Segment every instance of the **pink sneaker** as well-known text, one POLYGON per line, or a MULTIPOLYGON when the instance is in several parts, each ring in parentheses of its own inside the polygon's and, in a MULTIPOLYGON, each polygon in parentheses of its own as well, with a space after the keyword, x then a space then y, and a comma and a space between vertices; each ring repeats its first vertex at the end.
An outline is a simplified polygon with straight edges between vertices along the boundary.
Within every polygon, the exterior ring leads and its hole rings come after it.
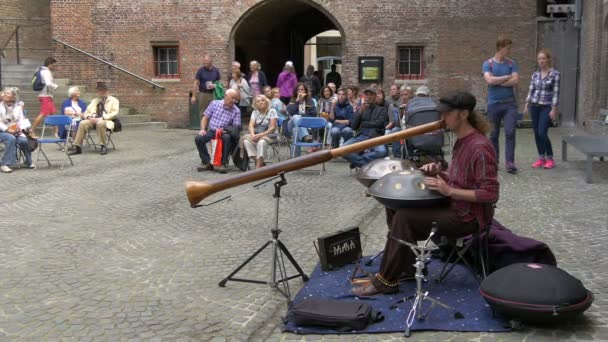
POLYGON ((535 168, 544 167, 546 163, 545 159, 538 159, 538 160, 530 166, 533 168, 535 168))
POLYGON ((544 168, 547 169, 551 169, 555 167, 555 164, 553 160, 552 159, 548 159, 544 165, 544 168))

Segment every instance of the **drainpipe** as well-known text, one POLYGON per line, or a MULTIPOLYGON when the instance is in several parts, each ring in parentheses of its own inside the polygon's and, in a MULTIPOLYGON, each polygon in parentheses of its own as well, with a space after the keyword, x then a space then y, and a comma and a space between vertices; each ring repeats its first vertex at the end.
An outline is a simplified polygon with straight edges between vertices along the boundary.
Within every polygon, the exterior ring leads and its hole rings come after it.
POLYGON ((575 93, 576 95, 574 100, 575 102, 573 122, 574 126, 578 126, 578 109, 579 101, 580 75, 582 55, 581 43, 582 18, 583 4, 583 0, 575 0, 575 11, 573 21, 574 27, 578 29, 577 32, 577 67, 576 72, 575 93))

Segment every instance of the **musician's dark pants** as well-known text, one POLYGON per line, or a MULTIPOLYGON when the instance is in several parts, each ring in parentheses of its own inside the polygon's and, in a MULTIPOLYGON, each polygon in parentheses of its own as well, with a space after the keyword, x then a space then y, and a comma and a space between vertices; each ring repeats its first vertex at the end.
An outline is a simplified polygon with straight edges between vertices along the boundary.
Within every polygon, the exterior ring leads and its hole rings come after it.
MULTIPOLYGON (((205 136, 197 135, 195 139, 195 143, 197 147, 202 164, 210 164, 210 157, 209 153, 207 149, 206 143, 215 138, 216 130, 208 130, 205 136)), ((225 132, 222 135, 222 165, 228 165, 230 153, 232 145, 232 137, 229 133, 225 132)))
POLYGON ((456 212, 447 207, 439 208, 415 208, 394 210, 390 209, 386 210, 389 232, 379 272, 373 284, 379 289, 398 286, 398 281, 401 275, 413 276, 415 271, 413 266, 415 262, 415 256, 409 247, 403 245, 392 239, 391 236, 414 244, 418 241, 427 239, 431 230, 433 222, 437 222, 438 226, 437 236, 445 236, 453 239, 469 235, 477 231, 478 227, 475 221, 466 223, 462 222, 456 212))

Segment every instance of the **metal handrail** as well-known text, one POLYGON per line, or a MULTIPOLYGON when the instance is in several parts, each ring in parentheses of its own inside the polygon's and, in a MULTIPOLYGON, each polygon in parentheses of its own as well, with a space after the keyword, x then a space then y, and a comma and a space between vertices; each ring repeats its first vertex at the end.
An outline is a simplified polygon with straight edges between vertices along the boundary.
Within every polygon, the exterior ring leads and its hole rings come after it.
POLYGON ((144 78, 129 71, 110 62, 104 60, 87 52, 69 44, 61 41, 53 37, 53 41, 54 41, 76 51, 114 68, 119 70, 127 74, 132 77, 136 78, 149 84, 160 89, 165 89, 164 87, 156 83, 144 78))
POLYGON ((18 32, 20 28, 21 27, 17 25, 9 37, 0 49, 0 56, 4 58, 6 58, 5 54, 4 56, 4 51, 14 36, 16 36, 16 42, 15 40, 16 48, 16 52, 17 64, 20 64, 19 43, 19 37, 18 32))

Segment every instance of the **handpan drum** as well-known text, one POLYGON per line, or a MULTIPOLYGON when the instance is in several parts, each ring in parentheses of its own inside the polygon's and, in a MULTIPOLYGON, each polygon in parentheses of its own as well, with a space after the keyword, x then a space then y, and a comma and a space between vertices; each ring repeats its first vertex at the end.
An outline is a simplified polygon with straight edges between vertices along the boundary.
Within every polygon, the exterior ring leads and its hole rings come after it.
POLYGON ((414 208, 442 206, 448 203, 448 198, 438 192, 428 189, 424 182, 425 175, 420 170, 406 170, 402 171, 398 171, 387 174, 377 181, 369 188, 367 192, 386 207, 395 209, 400 208, 414 208))
POLYGON ((357 175, 357 180, 363 185, 368 188, 378 180, 387 174, 397 171, 410 170, 415 170, 416 168, 414 163, 407 160, 397 159, 387 157, 372 161, 362 167, 357 175))

